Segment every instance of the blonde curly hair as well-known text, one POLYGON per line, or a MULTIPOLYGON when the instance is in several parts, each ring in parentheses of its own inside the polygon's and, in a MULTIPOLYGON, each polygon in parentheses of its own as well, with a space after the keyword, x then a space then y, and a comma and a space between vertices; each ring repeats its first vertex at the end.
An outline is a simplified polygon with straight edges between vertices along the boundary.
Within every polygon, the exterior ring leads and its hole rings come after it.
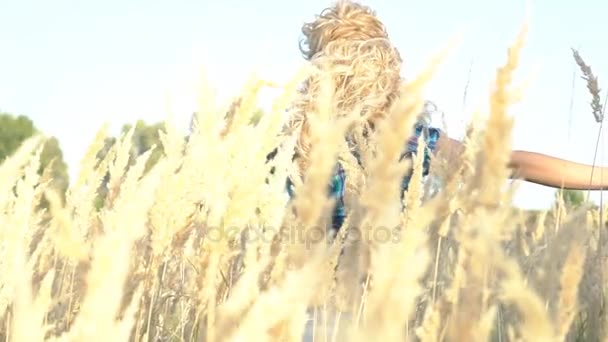
MULTIPOLYGON (((304 58, 326 76, 330 77, 335 88, 333 103, 335 107, 333 115, 337 117, 350 115, 356 110, 360 111, 360 123, 348 131, 346 140, 350 142, 352 149, 358 149, 360 143, 352 143, 358 139, 351 136, 357 134, 362 134, 375 126, 375 122, 383 118, 398 95, 402 80, 400 74, 402 61, 397 49, 392 46, 385 28, 372 9, 351 0, 341 0, 321 12, 314 21, 303 25, 302 30, 304 38, 300 43, 300 50, 304 58)), ((307 166, 307 156, 310 149, 310 127, 307 120, 307 114, 315 110, 316 100, 321 91, 320 77, 313 75, 305 83, 300 97, 296 102, 288 128, 292 132, 297 130, 298 140, 296 147, 297 156, 301 159, 299 163, 302 169, 307 166)))

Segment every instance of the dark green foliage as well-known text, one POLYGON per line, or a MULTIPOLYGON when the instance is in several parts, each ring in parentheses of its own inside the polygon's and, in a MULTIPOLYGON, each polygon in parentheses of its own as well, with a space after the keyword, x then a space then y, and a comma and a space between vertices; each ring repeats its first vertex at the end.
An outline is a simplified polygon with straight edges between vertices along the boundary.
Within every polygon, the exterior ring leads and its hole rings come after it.
MULTIPOLYGON (((15 153, 24 141, 33 136, 41 133, 35 126, 32 120, 23 115, 15 116, 10 113, 0 113, 0 162, 4 161, 6 158, 15 153)), ((63 154, 58 140, 54 137, 47 138, 40 157, 41 165, 39 171, 40 175, 47 167, 51 167, 51 186, 56 188, 64 199, 65 192, 69 184, 68 168, 63 158, 63 154)))
MULTIPOLYGON (((151 154, 146 165, 146 172, 158 161, 163 154, 164 150, 160 138, 160 134, 161 130, 164 131, 165 127, 164 123, 161 122, 149 125, 142 120, 138 120, 135 125, 135 130, 132 138, 133 146, 131 157, 131 164, 134 164, 136 158, 149 150, 153 147, 155 147, 154 151, 151 154)), ((132 125, 128 124, 123 126, 122 130, 122 134, 126 134, 132 127, 132 125)))
POLYGON ((63 154, 58 141, 55 137, 52 137, 47 140, 41 153, 41 167, 39 171, 41 174, 47 166, 50 166, 52 178, 55 185, 60 190, 63 195, 69 186, 69 180, 68 167, 63 158, 63 154))
POLYGON ((570 208, 577 208, 586 202, 585 195, 583 191, 575 190, 569 190, 558 190, 556 195, 562 197, 566 206, 570 208))
POLYGON ((5 158, 11 155, 19 148, 23 141, 37 133, 37 131, 32 121, 25 116, 21 115, 16 117, 8 113, 0 113, 0 161, 4 161, 5 158))

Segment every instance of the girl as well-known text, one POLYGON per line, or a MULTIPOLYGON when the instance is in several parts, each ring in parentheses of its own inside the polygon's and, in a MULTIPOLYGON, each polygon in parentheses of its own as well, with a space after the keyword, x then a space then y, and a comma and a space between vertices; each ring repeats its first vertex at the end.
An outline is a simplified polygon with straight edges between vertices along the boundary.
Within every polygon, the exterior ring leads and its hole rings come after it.
MULTIPOLYGON (((401 59, 396 49, 391 45, 384 27, 370 8, 348 0, 339 2, 332 7, 326 9, 312 22, 304 25, 302 31, 305 37, 300 46, 304 58, 330 74, 337 87, 335 97, 337 103, 336 116, 346 115, 362 105, 363 118, 360 127, 347 132, 346 141, 361 167, 366 168, 360 157, 363 152, 361 143, 373 129, 377 120, 381 120, 396 97, 401 83, 400 72, 401 59), (324 65, 332 65, 330 69, 323 69, 324 65)), ((514 171, 512 177, 555 188, 601 190, 608 188, 608 180, 591 179, 593 167, 537 153, 522 151, 513 151, 508 166, 514 171)), ((307 154, 310 149, 309 130, 306 113, 315 107, 313 99, 320 91, 311 78, 305 85, 302 98, 297 102, 287 133, 299 135, 296 146, 296 161, 301 175, 308 166, 307 154)), ((418 139, 422 134, 426 144, 426 148, 422 175, 428 175, 431 154, 441 150, 453 155, 461 153, 464 148, 461 142, 445 136, 442 131, 421 119, 415 126, 413 133, 407 143, 403 156, 405 158, 416 152, 418 139)), ((337 230, 341 226, 346 215, 344 192, 346 180, 342 166, 339 162, 329 187, 330 195, 337 201, 333 213, 332 227, 337 230)), ((402 190, 406 190, 409 183, 409 175, 402 181, 402 190)), ((293 198, 292 180, 288 179, 288 192, 293 198)), ((608 173, 608 168, 598 168, 594 174, 608 173)), ((276 150, 267 157, 272 158, 276 150)))

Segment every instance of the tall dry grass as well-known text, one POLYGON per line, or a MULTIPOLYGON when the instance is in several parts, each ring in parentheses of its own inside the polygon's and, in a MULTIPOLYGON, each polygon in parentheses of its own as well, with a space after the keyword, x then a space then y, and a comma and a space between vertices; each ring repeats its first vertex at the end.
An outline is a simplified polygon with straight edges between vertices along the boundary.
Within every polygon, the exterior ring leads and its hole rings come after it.
POLYGON ((135 165, 128 168, 131 131, 124 135, 103 160, 95 159, 108 133, 106 126, 99 131, 82 160, 79 176, 68 190, 65 202, 49 186, 49 174, 37 175, 41 137, 32 138, 0 166, 0 268, 0 315, 3 341, 301 341, 304 337, 319 341, 413 340, 428 341, 523 341, 598 340, 605 338, 604 286, 597 273, 608 264, 599 255, 598 237, 606 219, 588 206, 571 212, 559 201, 552 210, 532 215, 511 207, 512 187, 505 187, 512 121, 507 113, 515 92, 511 84, 525 37, 525 28, 508 52, 506 63, 497 72, 486 123, 473 122, 461 156, 438 155, 433 161, 433 176, 442 179, 443 191, 433 195, 423 184, 419 157, 408 163, 398 163, 402 145, 424 104, 422 92, 441 58, 434 59, 419 77, 404 85, 373 140, 378 152, 369 161, 369 174, 361 175, 356 167, 347 168, 348 178, 361 180, 349 190, 349 217, 337 237, 327 236, 325 227, 331 202, 325 197, 326 185, 336 156, 344 156, 340 132, 345 132, 352 122, 349 116, 336 119, 330 114, 334 104, 332 83, 322 83, 316 111, 310 114, 311 139, 310 164, 295 201, 289 203, 284 190, 285 178, 298 172, 291 163, 296 143, 293 137, 280 134, 287 121, 283 111, 297 94, 297 85, 313 71, 306 69, 283 87, 285 93, 257 124, 250 124, 257 91, 266 84, 253 79, 226 118, 226 111, 204 90, 191 135, 186 142, 170 121, 161 136, 165 154, 148 172, 144 172, 149 152, 139 157, 135 165), (109 173, 108 196, 100 212, 93 204, 103 177, 109 173), (401 206, 399 188, 401 176, 412 168, 413 182, 401 206), (44 196, 50 203, 49 211, 41 211, 38 205, 44 196), (266 154, 281 145, 275 158, 267 164, 266 154), (448 156, 455 164, 446 165, 448 156))

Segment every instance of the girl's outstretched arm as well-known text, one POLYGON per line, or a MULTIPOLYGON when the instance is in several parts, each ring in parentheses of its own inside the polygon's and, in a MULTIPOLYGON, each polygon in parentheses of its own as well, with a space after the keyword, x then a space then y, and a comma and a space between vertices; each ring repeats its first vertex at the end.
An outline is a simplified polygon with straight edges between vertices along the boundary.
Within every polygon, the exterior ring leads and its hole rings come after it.
MULTIPOLYGON (((596 166, 595 168, 590 165, 578 163, 534 152, 516 150, 512 151, 508 167, 514 170, 510 178, 521 179, 530 182, 555 188, 561 188, 575 190, 603 190, 608 189, 608 167, 602 167, 596 166)), ((461 142, 442 135, 437 144, 437 149, 447 153, 449 160, 454 160, 453 157, 460 156, 464 148, 461 142)))
POLYGON ((514 171, 513 177, 523 179, 527 181, 551 187, 578 190, 601 190, 608 189, 608 168, 596 166, 595 168, 590 165, 582 164, 538 153, 523 151, 513 151, 511 157, 509 165, 514 171))

